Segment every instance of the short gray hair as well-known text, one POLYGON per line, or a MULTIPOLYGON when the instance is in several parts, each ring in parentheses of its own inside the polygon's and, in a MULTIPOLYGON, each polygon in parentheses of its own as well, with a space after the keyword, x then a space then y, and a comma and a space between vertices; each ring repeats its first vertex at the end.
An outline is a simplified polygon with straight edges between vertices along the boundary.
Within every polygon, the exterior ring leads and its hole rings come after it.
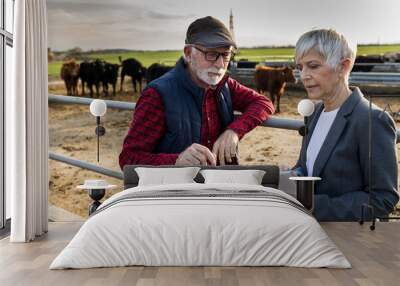
POLYGON ((300 37, 296 44, 295 53, 295 58, 296 62, 306 55, 311 49, 315 49, 325 59, 327 64, 336 70, 339 66, 342 59, 348 58, 351 59, 351 65, 353 65, 355 59, 357 48, 356 44, 350 45, 343 35, 339 33, 333 29, 318 29, 307 32, 300 37))

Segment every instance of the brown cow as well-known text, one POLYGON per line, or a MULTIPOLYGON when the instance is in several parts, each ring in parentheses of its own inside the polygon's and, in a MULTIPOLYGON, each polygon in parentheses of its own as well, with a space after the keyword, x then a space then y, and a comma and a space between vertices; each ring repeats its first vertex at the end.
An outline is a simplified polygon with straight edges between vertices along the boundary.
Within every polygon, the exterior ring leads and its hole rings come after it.
POLYGON ((76 61, 72 59, 67 62, 63 63, 60 74, 62 80, 63 78, 67 90, 67 94, 72 96, 76 95, 77 97, 78 93, 77 86, 78 85, 79 75, 80 66, 79 65, 76 61))
POLYGON ((283 95, 286 83, 287 82, 294 83, 296 80, 293 73, 293 69, 289 67, 276 68, 272 67, 262 66, 257 66, 254 76, 256 89, 259 93, 268 92, 269 95, 273 104, 275 104, 275 97, 277 100, 277 104, 276 113, 280 113, 280 97, 283 95))

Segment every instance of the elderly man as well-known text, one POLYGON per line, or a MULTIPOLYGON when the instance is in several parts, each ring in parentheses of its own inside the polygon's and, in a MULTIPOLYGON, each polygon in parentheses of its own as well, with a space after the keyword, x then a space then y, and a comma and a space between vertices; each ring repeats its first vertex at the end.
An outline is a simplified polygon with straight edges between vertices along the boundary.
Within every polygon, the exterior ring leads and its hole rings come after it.
POLYGON ((131 125, 123 144, 123 149, 119 158, 121 168, 127 164, 168 165, 221 165, 233 163, 238 157, 238 142, 245 134, 267 119, 274 111, 272 103, 263 96, 231 79, 226 73, 228 65, 236 46, 229 31, 221 21, 209 16, 197 20, 191 23, 187 31, 183 57, 178 61, 175 68, 163 76, 149 83, 138 100, 131 125), (242 111, 241 115, 235 119, 233 115, 233 110, 242 111))

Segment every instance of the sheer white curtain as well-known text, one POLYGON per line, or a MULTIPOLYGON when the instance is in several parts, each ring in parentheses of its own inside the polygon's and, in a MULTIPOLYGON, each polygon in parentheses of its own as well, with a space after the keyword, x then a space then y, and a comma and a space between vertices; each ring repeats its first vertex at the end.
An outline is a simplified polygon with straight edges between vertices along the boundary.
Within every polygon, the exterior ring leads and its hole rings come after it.
POLYGON ((6 96, 6 187, 11 189, 11 233, 10 242, 25 242, 30 241, 46 232, 48 228, 48 125, 47 39, 47 23, 46 0, 17 0, 15 4, 15 12, 14 25, 15 29, 14 38, 13 58, 15 63, 13 73, 12 93, 6 96))

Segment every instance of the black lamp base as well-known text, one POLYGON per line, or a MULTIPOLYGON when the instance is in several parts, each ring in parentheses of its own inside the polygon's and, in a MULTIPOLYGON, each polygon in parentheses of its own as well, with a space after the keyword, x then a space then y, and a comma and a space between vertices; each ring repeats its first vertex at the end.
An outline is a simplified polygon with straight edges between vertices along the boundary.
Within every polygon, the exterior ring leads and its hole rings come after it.
POLYGON ((311 180, 300 180, 296 181, 296 196, 298 201, 302 203, 305 208, 311 212, 313 211, 314 207, 314 189, 315 181, 311 180))
POLYGON ((89 189, 88 192, 89 192, 89 196, 94 200, 89 206, 89 216, 94 212, 97 210, 97 209, 101 204, 100 200, 104 197, 105 193, 105 189, 89 189))
MULTIPOLYGON (((359 222, 360 225, 363 225, 366 220, 366 215, 365 217, 366 210, 369 210, 372 218, 372 223, 370 226, 370 230, 375 230, 376 218, 375 214, 374 207, 369 204, 363 204, 361 207, 361 218, 359 222)), ((369 222, 368 218, 367 219, 369 222)))

